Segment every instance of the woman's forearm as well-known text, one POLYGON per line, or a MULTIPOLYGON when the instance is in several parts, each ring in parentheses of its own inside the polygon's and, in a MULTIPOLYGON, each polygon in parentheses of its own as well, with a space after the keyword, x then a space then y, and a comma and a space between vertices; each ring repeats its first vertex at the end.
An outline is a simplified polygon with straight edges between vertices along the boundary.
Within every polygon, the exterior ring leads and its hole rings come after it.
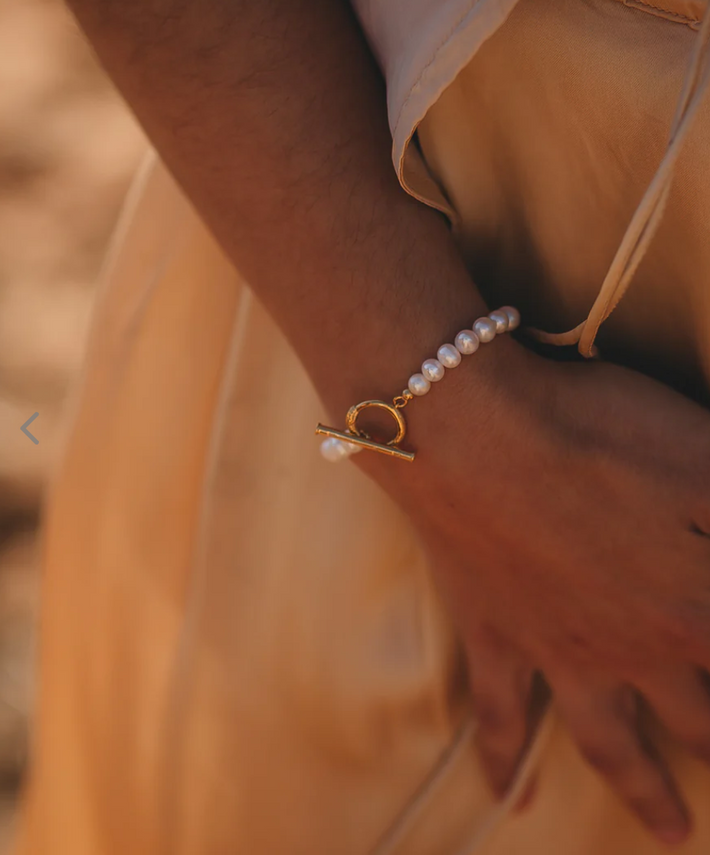
MULTIPOLYGON (((156 146, 236 265, 290 339, 327 403, 339 408, 360 398, 396 394, 424 357, 485 309, 467 274, 442 216, 410 198, 400 187, 391 165, 384 86, 347 2, 335 0, 69 0, 107 68, 144 125, 156 146)), ((468 379, 485 377, 484 364, 503 359, 517 345, 500 342, 480 359, 468 379)))

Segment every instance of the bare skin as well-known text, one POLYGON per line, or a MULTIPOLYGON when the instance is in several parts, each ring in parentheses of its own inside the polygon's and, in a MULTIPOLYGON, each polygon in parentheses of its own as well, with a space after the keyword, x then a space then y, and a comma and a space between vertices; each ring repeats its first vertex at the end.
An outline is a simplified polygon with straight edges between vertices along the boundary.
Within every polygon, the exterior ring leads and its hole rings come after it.
MULTIPOLYGON (((481 724, 479 745, 490 782, 499 795, 508 787, 527 736, 526 705, 531 672, 540 668, 581 751, 659 839, 676 844, 690 832, 688 812, 664 764, 648 746, 637 716, 640 697, 693 753, 710 763, 710 700, 702 671, 710 668, 710 538, 710 414, 666 387, 617 366, 550 363, 503 336, 445 379, 432 396, 410 408, 411 441, 420 451, 413 466, 363 453, 353 459, 407 511, 417 526, 469 657, 472 693, 481 724)), ((101 57, 162 155, 242 273, 291 341, 335 420, 356 400, 394 395, 425 356, 486 308, 470 280, 442 217, 404 195, 392 171, 382 83, 347 3, 325 0, 73 0, 69 2, 101 57)))

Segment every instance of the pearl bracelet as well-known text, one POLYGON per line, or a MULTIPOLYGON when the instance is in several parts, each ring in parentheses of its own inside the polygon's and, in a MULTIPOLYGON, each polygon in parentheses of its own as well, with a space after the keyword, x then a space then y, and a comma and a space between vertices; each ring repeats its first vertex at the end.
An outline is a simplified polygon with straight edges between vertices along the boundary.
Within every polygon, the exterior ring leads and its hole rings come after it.
POLYGON ((520 323, 520 312, 513 307, 505 306, 475 321, 471 329, 463 330, 456 335, 453 344, 445 343, 439 347, 436 358, 425 359, 419 373, 412 374, 406 388, 401 394, 393 398, 392 404, 377 400, 368 400, 351 407, 346 416, 346 430, 344 431, 318 424, 315 433, 328 437, 321 443, 321 452, 328 461, 335 462, 345 459, 364 448, 408 461, 414 461, 415 452, 405 451, 398 446, 406 435, 406 423, 401 410, 415 397, 425 396, 430 390, 432 384, 440 381, 444 376, 446 369, 453 369, 461 363, 462 356, 476 353, 481 343, 491 342, 497 335, 516 329, 520 323), (397 426, 397 432, 394 438, 385 444, 374 441, 369 435, 357 427, 357 420, 360 413, 367 408, 375 408, 387 411, 393 418, 397 426))

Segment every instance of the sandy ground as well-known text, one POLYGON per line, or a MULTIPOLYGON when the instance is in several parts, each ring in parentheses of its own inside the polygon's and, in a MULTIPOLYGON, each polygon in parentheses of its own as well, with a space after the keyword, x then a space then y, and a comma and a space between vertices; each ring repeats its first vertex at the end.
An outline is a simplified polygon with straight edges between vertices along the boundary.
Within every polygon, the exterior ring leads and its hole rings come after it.
POLYGON ((37 535, 42 492, 55 455, 63 406, 81 361, 97 273, 130 178, 146 146, 140 132, 98 67, 72 20, 58 0, 0 0, 0 855, 6 854, 20 784, 26 763, 28 718, 33 702, 32 662, 38 602, 37 535), (40 413, 29 429, 40 442, 35 446, 19 429, 34 412, 40 413))

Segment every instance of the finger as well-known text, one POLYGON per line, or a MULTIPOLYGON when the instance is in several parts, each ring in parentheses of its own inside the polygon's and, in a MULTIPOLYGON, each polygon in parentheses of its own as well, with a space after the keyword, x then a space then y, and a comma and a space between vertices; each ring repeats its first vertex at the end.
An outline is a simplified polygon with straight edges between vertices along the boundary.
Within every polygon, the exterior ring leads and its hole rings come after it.
POLYGON ((658 717, 672 734, 693 754, 699 759, 710 764, 710 691, 701 673, 692 666, 675 668, 638 686, 658 717))
POLYGON ((478 725, 476 740, 480 758, 488 781, 496 797, 501 798, 505 795, 513 780, 519 761, 528 741, 529 726, 527 712, 533 671, 521 663, 516 654, 490 638, 485 640, 479 639, 467 647, 472 701, 478 725))
POLYGON ((686 839, 690 829, 687 811, 669 771, 639 730, 637 694, 629 687, 602 685, 591 686, 578 682, 560 688, 553 686, 557 705, 585 759, 607 781, 620 797, 658 839, 667 844, 677 844, 686 839))

